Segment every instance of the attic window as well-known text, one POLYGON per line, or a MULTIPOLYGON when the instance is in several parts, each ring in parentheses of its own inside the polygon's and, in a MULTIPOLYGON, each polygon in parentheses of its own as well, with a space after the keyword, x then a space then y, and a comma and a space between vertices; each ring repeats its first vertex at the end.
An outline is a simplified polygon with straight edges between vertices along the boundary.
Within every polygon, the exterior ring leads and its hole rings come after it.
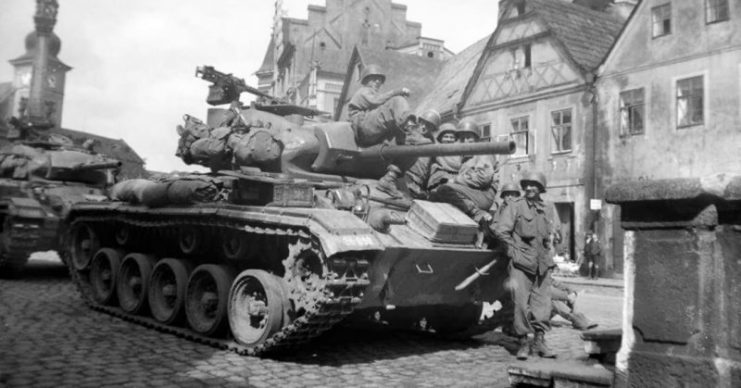
POLYGON ((526 10, 524 1, 520 1, 515 5, 516 9, 516 15, 519 16, 524 14, 526 10))
POLYGON ((320 45, 319 45, 321 49, 325 49, 326 47, 326 43, 322 41, 321 43, 320 41, 320 45))
POLYGON ((671 32, 671 7, 670 2, 666 4, 662 5, 652 8, 651 12, 652 14, 652 36, 654 38, 670 34, 671 32))
POLYGON ((434 52, 430 51, 427 52, 427 57, 430 58, 434 58, 434 52))

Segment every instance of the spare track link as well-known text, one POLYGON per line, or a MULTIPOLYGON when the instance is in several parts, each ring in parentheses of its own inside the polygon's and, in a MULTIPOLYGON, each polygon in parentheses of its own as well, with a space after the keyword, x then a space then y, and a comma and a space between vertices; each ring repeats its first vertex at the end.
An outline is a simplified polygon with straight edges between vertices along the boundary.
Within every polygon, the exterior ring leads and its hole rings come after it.
MULTIPOLYGON (((71 258, 67 258, 68 267, 72 279, 76 285, 84 301, 91 309, 109 314, 140 325, 223 350, 229 350, 241 355, 254 356, 277 352, 311 340, 324 332, 353 312, 356 305, 360 303, 362 294, 369 282, 367 275, 369 264, 365 258, 336 256, 327 259, 328 269, 328 281, 326 287, 331 288, 330 297, 318 301, 316 307, 295 320, 258 346, 250 347, 242 345, 230 338, 217 338, 207 337, 192 331, 186 327, 167 326, 150 317, 129 314, 115 306, 100 305, 93 299, 89 284, 82 279, 81 274, 74 268, 71 258), (348 277, 347 268, 355 270, 348 277)), ((87 216, 76 218, 70 226, 80 222, 109 224, 116 222, 144 228, 163 228, 179 225, 198 225, 208 227, 228 228, 240 231, 246 231, 258 234, 309 237, 308 231, 278 226, 270 227, 250 227, 239 221, 221 222, 212 220, 180 219, 156 220, 138 220, 123 216, 87 216)), ((69 251, 65 248, 64 255, 69 255, 69 251)))
POLYGON ((7 239, 8 243, 0 254, 0 270, 18 271, 23 268, 32 253, 38 251, 39 242, 48 237, 49 233, 56 237, 56 230, 52 231, 45 231, 43 227, 33 223, 29 228, 25 224, 11 218, 10 229, 5 231, 9 236, 7 239))

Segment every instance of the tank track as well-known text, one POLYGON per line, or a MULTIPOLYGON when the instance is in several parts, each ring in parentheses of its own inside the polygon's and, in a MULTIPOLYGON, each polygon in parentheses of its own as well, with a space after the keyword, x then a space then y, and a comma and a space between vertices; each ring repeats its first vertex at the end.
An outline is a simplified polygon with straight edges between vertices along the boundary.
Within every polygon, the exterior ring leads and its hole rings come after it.
MULTIPOLYGON (((325 276, 328 297, 318 300, 311 311, 306 312, 259 345, 252 347, 242 345, 230 338, 214 338, 201 335, 184 326, 168 326, 150 317, 129 314, 117 307, 98 304, 94 299, 89 284, 83 279, 83 275, 75 269, 70 258, 66 258, 70 275, 87 306, 94 310, 108 314, 140 325, 223 350, 229 350, 242 355, 253 356, 276 353, 306 342, 320 335, 353 312, 355 306, 359 304, 364 290, 369 283, 367 272, 369 264, 366 259, 339 254, 326 258, 328 270, 325 276)), ((246 221, 228 222, 189 218, 161 220, 139 220, 119 215, 117 216, 88 216, 76 218, 71 226, 77 223, 122 223, 141 228, 164 228, 187 225, 215 228, 227 228, 237 231, 245 231, 259 235, 310 237, 308 231, 299 228, 275 226, 265 227, 245 225, 246 221)), ((69 251, 65 250, 65 256, 69 256, 69 251)))
POLYGON ((4 241, 0 256, 0 271, 7 271, 11 274, 22 270, 32 253, 39 251, 40 242, 55 238, 56 234, 56 230, 51 231, 47 230, 35 223, 31 224, 22 223, 17 220, 12 220, 6 228, 7 237, 3 237, 4 241))

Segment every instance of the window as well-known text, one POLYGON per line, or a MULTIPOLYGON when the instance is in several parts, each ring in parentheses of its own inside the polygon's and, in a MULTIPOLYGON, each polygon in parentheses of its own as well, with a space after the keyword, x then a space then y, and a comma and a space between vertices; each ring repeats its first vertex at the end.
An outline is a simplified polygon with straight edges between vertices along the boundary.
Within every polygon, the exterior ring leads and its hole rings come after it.
POLYGON ((482 140, 489 140, 491 137, 491 125, 489 124, 487 124, 482 126, 482 140))
POLYGON ((553 147, 552 152, 555 153, 572 151, 572 113, 571 109, 559 110, 551 113, 551 120, 552 118, 551 128, 553 139, 553 147))
POLYGON ((704 98, 703 81, 703 75, 690 78, 682 79, 677 81, 677 127, 683 127, 702 124, 704 120, 703 103, 704 98))
POLYGON ((669 3, 663 5, 652 8, 652 35, 654 38, 670 34, 671 32, 671 7, 669 3))
POLYGON ((527 156, 530 150, 529 147, 529 118, 526 116, 513 119, 511 121, 512 128, 511 137, 515 142, 517 147, 515 153, 511 156, 527 156))
POLYGON ((729 8, 727 0, 705 0, 706 23, 711 23, 725 21, 729 20, 729 8))
POLYGON ((620 93, 620 127, 621 135, 636 135, 644 133, 644 88, 629 90, 620 93))
POLYGON ((530 44, 526 44, 523 48, 524 56, 524 67, 526 68, 530 68, 531 66, 531 46, 530 44))

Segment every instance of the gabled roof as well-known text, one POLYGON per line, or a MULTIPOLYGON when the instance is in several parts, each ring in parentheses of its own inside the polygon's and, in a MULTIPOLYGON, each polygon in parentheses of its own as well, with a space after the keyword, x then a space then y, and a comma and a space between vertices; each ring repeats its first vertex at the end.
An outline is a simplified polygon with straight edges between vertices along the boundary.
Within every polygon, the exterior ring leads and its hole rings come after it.
POLYGON ((429 109, 435 109, 443 116, 449 112, 455 111, 455 108, 458 103, 467 83, 471 76, 490 36, 490 35, 481 39, 465 49, 455 56, 443 62, 443 67, 433 83, 434 87, 428 94, 424 96, 418 110, 423 111, 429 109))
MULTIPOLYGON (((404 87, 408 88, 412 91, 407 99, 412 109, 416 109, 426 95, 436 86, 434 82, 444 64, 440 60, 388 50, 375 50, 360 48, 356 46, 349 61, 342 91, 340 101, 346 103, 357 88, 359 82, 352 78, 358 76, 355 71, 357 63, 365 65, 376 64, 381 66, 386 75, 386 82, 383 86, 382 90, 398 89, 404 87)), ((335 112, 337 118, 340 112, 335 112)))
POLYGON ((609 51, 626 21, 607 12, 595 11, 586 7, 561 1, 545 0, 528 0, 536 14, 568 52, 574 62, 580 66, 582 71, 591 71, 597 68, 609 51))

